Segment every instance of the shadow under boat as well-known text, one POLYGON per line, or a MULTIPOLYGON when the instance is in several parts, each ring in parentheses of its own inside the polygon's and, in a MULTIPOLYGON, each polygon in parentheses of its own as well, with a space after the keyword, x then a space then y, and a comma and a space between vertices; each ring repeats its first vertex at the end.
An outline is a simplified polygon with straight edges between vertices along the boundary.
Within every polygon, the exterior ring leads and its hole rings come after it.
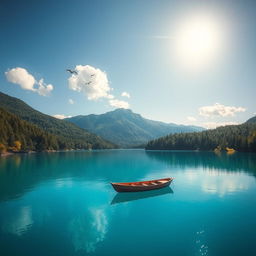
POLYGON ((173 192, 173 191, 170 187, 167 187, 163 188, 154 190, 139 192, 126 192, 118 193, 116 194, 111 202, 111 205, 120 203, 127 202, 135 200, 143 199, 153 197, 155 197, 168 194, 172 194, 173 192))

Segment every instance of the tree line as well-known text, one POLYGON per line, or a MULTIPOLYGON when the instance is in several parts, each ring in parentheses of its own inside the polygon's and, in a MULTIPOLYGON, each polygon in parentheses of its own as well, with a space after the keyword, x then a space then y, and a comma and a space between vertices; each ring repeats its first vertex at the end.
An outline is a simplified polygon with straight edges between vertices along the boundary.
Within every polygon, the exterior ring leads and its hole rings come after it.
POLYGON ((150 141, 146 146, 146 150, 208 150, 226 150, 233 149, 237 151, 248 152, 256 152, 256 123, 245 123, 241 125, 232 125, 221 127, 215 129, 199 132, 174 134, 163 137, 150 141))

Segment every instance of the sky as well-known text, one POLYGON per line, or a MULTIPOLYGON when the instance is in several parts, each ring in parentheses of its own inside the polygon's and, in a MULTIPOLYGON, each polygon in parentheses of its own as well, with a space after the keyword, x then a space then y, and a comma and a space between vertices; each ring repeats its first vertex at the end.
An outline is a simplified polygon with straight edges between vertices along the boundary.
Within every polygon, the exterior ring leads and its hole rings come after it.
POLYGON ((181 0, 177 1, 165 0, 154 1, 150 0, 102 0, 86 1, 88 0, 59 1, 55 0, 19 1, 1 0, 0 5, 0 91, 9 95, 20 98, 34 108, 44 113, 58 117, 105 113, 119 107, 129 108, 147 118, 172 123, 198 125, 211 128, 221 125, 241 123, 256 114, 255 96, 256 92, 256 21, 255 17, 256 1, 239 1, 181 0))

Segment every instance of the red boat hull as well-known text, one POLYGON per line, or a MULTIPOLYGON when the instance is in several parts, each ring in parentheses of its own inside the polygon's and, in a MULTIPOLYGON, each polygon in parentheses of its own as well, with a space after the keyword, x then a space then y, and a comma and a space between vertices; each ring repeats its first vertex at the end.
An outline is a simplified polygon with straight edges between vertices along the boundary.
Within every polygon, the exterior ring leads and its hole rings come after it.
POLYGON ((173 179, 174 178, 166 178, 162 179, 146 181, 135 182, 119 183, 111 183, 111 184, 116 191, 119 192, 134 192, 145 191, 163 188, 164 187, 169 186, 173 179))

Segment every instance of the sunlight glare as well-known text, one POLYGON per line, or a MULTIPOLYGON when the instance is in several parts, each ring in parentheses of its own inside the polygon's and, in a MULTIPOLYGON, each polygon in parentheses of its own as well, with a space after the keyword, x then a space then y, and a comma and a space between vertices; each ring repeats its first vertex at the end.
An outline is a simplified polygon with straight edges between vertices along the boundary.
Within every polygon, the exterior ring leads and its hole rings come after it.
POLYGON ((216 57, 220 47, 221 43, 221 29, 215 20, 209 17, 205 16, 198 16, 189 18, 183 22, 178 26, 176 35, 175 36, 175 52, 179 61, 184 66, 194 69, 202 68, 216 57))

